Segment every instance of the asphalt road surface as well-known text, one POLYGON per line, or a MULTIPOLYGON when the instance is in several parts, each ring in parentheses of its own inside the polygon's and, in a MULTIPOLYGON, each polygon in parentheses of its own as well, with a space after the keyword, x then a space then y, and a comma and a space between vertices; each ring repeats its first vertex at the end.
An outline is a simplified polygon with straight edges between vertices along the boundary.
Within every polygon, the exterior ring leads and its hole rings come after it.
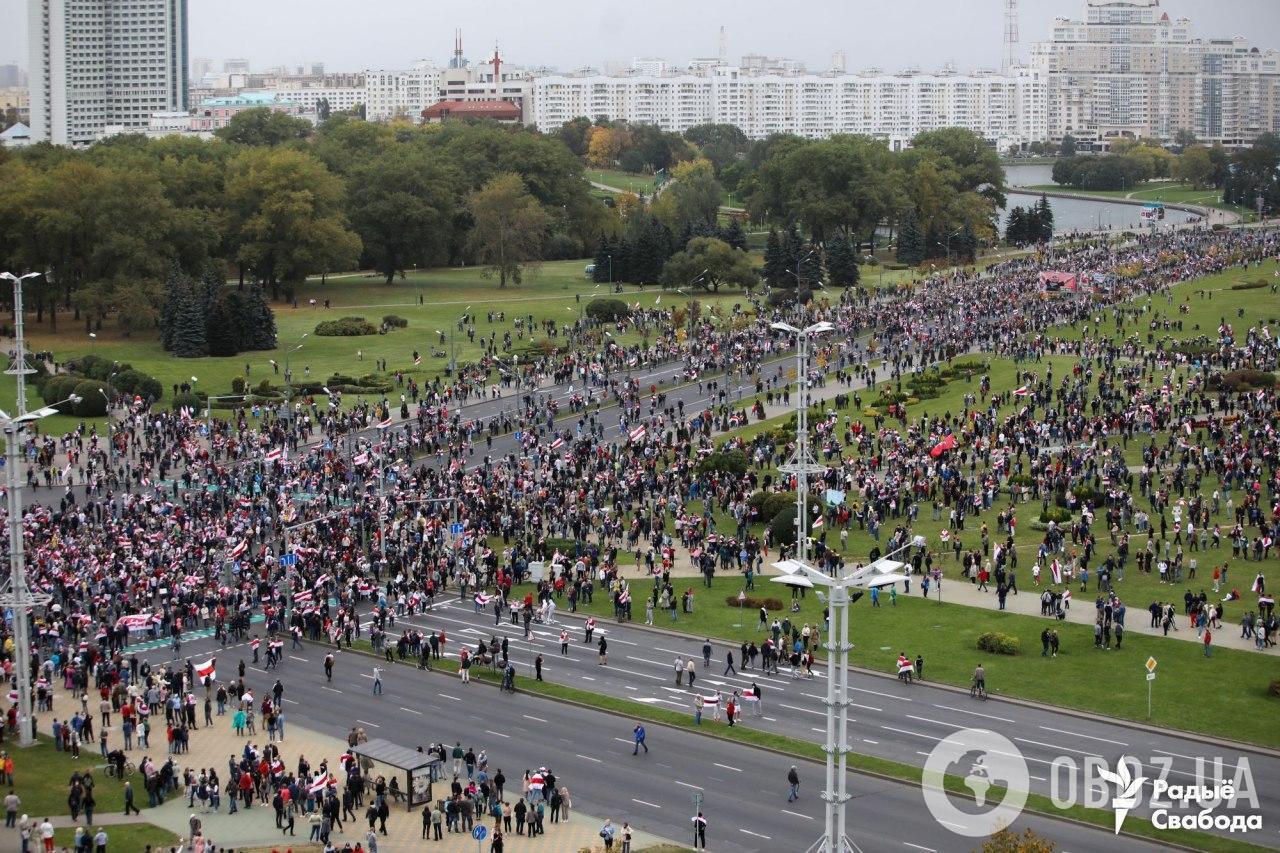
MULTIPOLYGON (((462 684, 456 677, 395 665, 384 675, 384 695, 372 696, 372 657, 346 653, 338 657, 333 684, 325 683, 322 667, 325 648, 309 644, 304 650, 287 651, 280 671, 267 672, 251 665, 246 676, 256 695, 265 695, 278 676, 283 681, 286 725, 285 755, 289 764, 287 725, 298 725, 342 739, 355 724, 364 727, 371 738, 385 738, 410 748, 438 741, 488 749, 492 767, 502 768, 514 790, 524 770, 547 766, 569 788, 576 808, 590 815, 629 821, 647 831, 689 844, 694 793, 703 792, 710 848, 723 853, 803 850, 822 833, 823 806, 817 795, 822 785, 822 765, 800 761, 801 800, 788 804, 785 777, 790 760, 770 752, 654 725, 648 727, 649 754, 631 755, 632 719, 521 694, 509 695, 483 683, 462 684)), ((957 834, 931 819, 919 787, 850 774, 849 836, 864 851, 970 851, 981 842, 957 834)), ((1022 816, 1012 825, 1016 831, 1028 826, 1072 853, 1108 853, 1115 850, 1156 851, 1160 846, 1126 838, 1120 843, 1108 832, 1035 816, 1022 816)), ((221 652, 219 663, 230 671, 244 646, 221 652)), ((156 663, 169 658, 166 648, 141 655, 156 663)), ((204 639, 182 650, 196 656, 211 643, 204 639)), ((229 716, 217 721, 229 726, 229 716)))

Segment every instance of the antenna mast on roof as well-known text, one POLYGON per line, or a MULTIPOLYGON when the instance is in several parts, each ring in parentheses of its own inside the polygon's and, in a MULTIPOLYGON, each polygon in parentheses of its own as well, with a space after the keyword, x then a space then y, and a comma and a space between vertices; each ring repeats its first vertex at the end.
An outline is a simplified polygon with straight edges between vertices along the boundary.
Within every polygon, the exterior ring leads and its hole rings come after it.
POLYGON ((1010 73, 1018 64, 1019 27, 1018 20, 1017 0, 1004 0, 1004 29, 1002 69, 1005 74, 1010 73))
POLYGON ((726 27, 721 25, 719 33, 719 63, 722 65, 727 65, 727 42, 726 27))

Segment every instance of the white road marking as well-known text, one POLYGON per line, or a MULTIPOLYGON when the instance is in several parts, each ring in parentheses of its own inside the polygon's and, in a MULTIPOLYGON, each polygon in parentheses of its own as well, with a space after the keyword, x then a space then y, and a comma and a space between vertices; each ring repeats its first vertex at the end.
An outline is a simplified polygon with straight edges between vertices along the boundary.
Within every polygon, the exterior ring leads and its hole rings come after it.
POLYGON ((826 712, 803 708, 795 706, 779 703, 779 706, 791 710, 822 716, 826 716, 826 712))
POLYGON ((878 745, 879 742, 874 740, 863 738, 864 742, 869 744, 878 745))
POLYGON ((309 660, 307 659, 290 654, 289 656, 291 659, 300 661, 305 663, 309 663, 309 660))
POLYGON ((294 700, 287 698, 283 698, 282 701, 287 703, 296 705, 300 703, 296 700, 294 700))
POLYGON ((914 715, 906 714, 905 717, 923 722, 951 726, 957 728, 966 728, 966 726, 939 719, 918 716, 914 715))
POLYGON ((423 712, 418 710, 413 709, 401 706, 400 710, 410 713, 418 715, 423 715, 423 712))
POLYGON ((929 853, 936 853, 936 849, 926 847, 909 842, 901 842, 906 846, 929 853))
POLYGON ((886 730, 931 740, 941 740, 938 736, 891 727, 882 725, 880 728, 886 730))
POLYGON ((651 807, 651 808, 660 809, 661 806, 649 802, 634 798, 632 798, 632 801, 639 804, 651 807))
POLYGON ((1043 726, 1038 726, 1041 730, 1059 733, 1065 735, 1103 742, 1123 746, 1128 746, 1127 743, 1111 739, 1087 735, 1082 733, 1075 732, 1054 728, 1043 726))
POLYGON ((1053 750, 1059 750, 1078 753, 1082 755, 1100 757, 1095 753, 1059 745, 1053 745, 1015 736, 1014 740, 1038 746, 1053 750))
POLYGON ((705 790, 700 786, 699 786, 684 782, 675 780, 675 784, 694 789, 695 790, 705 790))
POLYGON ((526 719, 543 723, 547 723, 547 720, 539 717, 528 715, 521 715, 526 719))
POLYGON ((500 737, 504 738, 508 738, 511 736, 508 734, 491 730, 484 730, 489 734, 500 737))
POLYGON ((786 809, 781 809, 782 812, 796 817, 811 821, 814 819, 812 816, 806 815, 799 813, 786 809))
POLYGON ((451 695, 447 694, 440 693, 436 694, 443 698, 449 699, 455 701, 463 701, 459 697, 455 697, 451 695))
POLYGON ((321 685, 321 688, 335 693, 343 693, 340 690, 323 685, 321 685))
POLYGON ((728 769, 735 772, 743 772, 740 768, 733 767, 731 766, 713 762, 714 766, 720 767, 724 769, 728 769))
POLYGON ((373 723, 357 718, 356 722, 377 728, 381 728, 379 724, 373 723))
POLYGON ((766 840, 771 840, 771 837, 767 836, 745 829, 740 828, 739 831, 746 834, 759 838, 766 840))
POLYGON ((954 707, 935 704, 934 707, 955 712, 973 715, 987 719, 997 720, 1008 723, 1013 724, 1017 721, 1011 719, 1000 717, 993 715, 954 707))
POLYGON ((584 676, 580 677, 584 680, 593 681, 593 683, 596 679, 592 677, 584 676))
POLYGON ((603 763, 600 759, 580 754, 576 754, 576 757, 596 763, 603 763))

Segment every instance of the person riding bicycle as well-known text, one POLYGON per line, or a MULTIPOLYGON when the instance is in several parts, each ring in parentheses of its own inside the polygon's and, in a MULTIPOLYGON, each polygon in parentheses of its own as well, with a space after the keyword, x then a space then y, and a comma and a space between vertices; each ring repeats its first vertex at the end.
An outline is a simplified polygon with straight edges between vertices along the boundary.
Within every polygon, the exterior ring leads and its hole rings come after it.
POLYGON ((976 668, 973 675, 973 685, 974 689, 985 694, 985 670, 982 664, 979 664, 976 668))
POLYGON ((121 749, 114 749, 109 752, 107 757, 109 765, 114 769, 114 774, 119 780, 124 778, 124 770, 126 762, 126 755, 121 749))

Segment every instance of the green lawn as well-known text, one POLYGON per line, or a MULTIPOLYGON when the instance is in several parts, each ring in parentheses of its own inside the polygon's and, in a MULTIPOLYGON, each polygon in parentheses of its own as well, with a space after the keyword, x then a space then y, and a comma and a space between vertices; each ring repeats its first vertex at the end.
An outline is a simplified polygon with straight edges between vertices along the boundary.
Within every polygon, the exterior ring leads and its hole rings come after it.
MULTIPOLYGON (((481 339, 493 334, 498 342, 509 331, 515 352, 527 348, 531 341, 526 323, 531 314, 535 326, 552 319, 560 326, 573 323, 593 297, 613 296, 606 285, 594 285, 583 273, 589 260, 547 262, 523 284, 501 289, 478 268, 446 268, 412 272, 388 286, 374 274, 354 273, 330 276, 325 283, 312 279, 299 288, 297 304, 273 303, 279 333, 277 349, 225 358, 178 359, 164 352, 155 333, 124 338, 111 321, 92 340, 67 316, 62 318, 56 335, 28 318, 28 348, 52 351, 59 362, 89 353, 124 362, 159 378, 169 399, 173 385, 197 377, 196 389, 215 395, 230 393, 232 378, 247 374, 251 384, 266 379, 280 385, 287 355, 296 380, 325 379, 336 372, 358 376, 376 372, 376 360, 385 358, 389 375, 398 371, 425 381, 441 373, 449 363, 451 329, 459 363, 476 359, 482 351, 481 339), (381 335, 354 337, 318 337, 313 332, 318 321, 360 315, 375 323, 391 313, 408 319, 409 326, 381 335), (475 343, 457 330, 458 320, 467 312, 477 315, 475 343), (488 322, 487 312, 505 312, 505 321, 488 322), (523 339, 518 337, 517 317, 526 322, 523 339), (421 366, 412 364, 415 349, 422 358, 421 366), (279 363, 279 375, 269 362, 279 363)), ((705 308, 719 303, 728 308, 744 299, 740 292, 696 295, 705 308)), ((658 291, 628 287, 621 298, 653 307, 658 291)), ((45 421, 43 431, 61 434, 78 424, 81 419, 58 416, 45 421)), ((13 401, 13 377, 0 376, 0 401, 13 401)), ((683 304, 688 298, 669 293, 662 307, 683 304)), ((615 339, 622 344, 639 343, 640 336, 630 332, 615 339)), ((37 394, 29 388, 28 401, 33 408, 40 403, 37 394)), ((532 340, 541 341, 547 337, 539 326, 532 340)))
POLYGON ((632 173, 619 170, 589 170, 584 170, 584 176, 586 180, 621 190, 626 192, 652 194, 656 188, 654 175, 632 173))
MULTIPOLYGON (((140 853, 148 849, 159 851, 167 847, 176 846, 179 840, 178 836, 167 830, 149 823, 109 825, 105 827, 108 838, 108 850, 130 851, 130 853, 140 853)), ((60 828, 55 831, 55 844, 71 846, 75 836, 75 828, 60 828)), ((98 826, 88 828, 90 835, 96 834, 98 826)))
MULTIPOLYGON (((34 817, 40 816, 69 814, 67 803, 67 791, 72 772, 91 773, 94 780, 94 795, 97 803, 96 810, 101 813, 122 812, 124 807, 123 784, 105 774, 105 761, 95 749, 82 748, 80 760, 73 760, 68 752, 55 750, 50 739, 42 736, 37 744, 24 750, 6 744, 15 762, 15 793, 20 797, 22 811, 34 817)), ((135 791, 135 803, 140 809, 147 805, 147 796, 141 785, 141 776, 136 774, 132 780, 135 791)))
MULTIPOLYGON (((1196 643, 1128 634, 1121 651, 1096 651, 1089 626, 997 611, 945 603, 946 583, 942 602, 921 599, 917 583, 911 596, 898 595, 896 607, 884 593, 879 608, 873 608, 868 595, 851 607, 852 663, 880 672, 893 672, 897 654, 924 655, 926 679, 967 687, 979 661, 986 666, 988 688, 994 693, 1135 720, 1148 721, 1143 664, 1150 654, 1159 659, 1159 677, 1155 683, 1152 720, 1154 724, 1280 747, 1280 733, 1272 723, 1278 701, 1266 694, 1269 679, 1280 677, 1280 667, 1271 656, 1220 648, 1207 660, 1196 643), (985 631, 997 631, 1019 638, 1022 652, 1016 656, 993 656, 976 649, 976 638, 985 631), (1058 658, 1041 658, 1040 632, 1047 626, 1056 627, 1062 640, 1058 658)), ((725 603, 743 588, 742 576, 717 576, 709 590, 700 579, 679 579, 676 589, 694 588, 695 610, 671 623, 666 612, 655 612, 656 626, 736 642, 761 641, 757 612, 725 603)), ((789 614, 795 623, 821 624, 823 606, 812 590, 801 601, 801 613, 789 614)), ((777 598, 789 609, 789 589, 759 577, 748 595, 777 598)), ((652 589, 646 580, 633 581, 633 617, 643 621, 643 597, 652 589)), ((593 604, 582 609, 611 619, 609 596, 597 594, 593 604)), ((1147 615, 1139 609, 1126 620, 1140 623, 1147 615)), ((1075 607, 1092 607, 1089 601, 1077 601, 1075 607)))

